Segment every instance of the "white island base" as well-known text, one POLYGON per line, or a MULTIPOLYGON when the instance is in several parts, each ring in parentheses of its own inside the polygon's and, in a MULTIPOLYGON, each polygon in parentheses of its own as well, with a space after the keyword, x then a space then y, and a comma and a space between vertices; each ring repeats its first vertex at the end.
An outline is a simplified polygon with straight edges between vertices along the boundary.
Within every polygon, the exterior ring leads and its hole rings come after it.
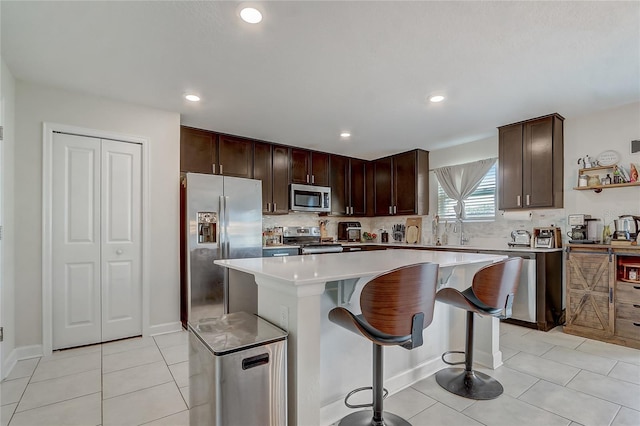
MULTIPOLYGON (((353 411, 344 406, 343 399, 347 393, 357 387, 370 386, 372 378, 372 342, 328 321, 328 312, 339 304, 359 313, 359 296, 363 285, 375 276, 398 267, 421 262, 431 262, 440 264, 439 284, 462 289, 469 287, 473 275, 481 266, 507 258, 503 256, 455 252, 416 250, 388 250, 378 251, 227 260, 217 260, 216 264, 253 275, 258 288, 258 315, 288 331, 288 413, 289 425, 307 426, 331 424, 353 411)), ((464 350, 465 322, 465 311, 436 302, 433 322, 424 332, 424 345, 411 351, 398 347, 385 347, 384 378, 386 387, 392 394, 434 373, 445 366, 439 357, 446 350, 464 350)), ((474 361, 494 369, 502 364, 502 355, 499 349, 499 324, 496 318, 484 317, 476 321, 474 361)))

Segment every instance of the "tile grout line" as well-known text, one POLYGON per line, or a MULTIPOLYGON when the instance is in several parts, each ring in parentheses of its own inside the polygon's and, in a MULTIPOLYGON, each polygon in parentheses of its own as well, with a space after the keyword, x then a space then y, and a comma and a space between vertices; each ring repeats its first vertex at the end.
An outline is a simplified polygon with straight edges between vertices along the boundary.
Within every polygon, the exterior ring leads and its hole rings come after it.
MULTIPOLYGON (((9 426, 18 409, 26 391, 36 370, 40 364, 42 357, 40 357, 36 365, 31 373, 27 382, 27 384, 22 392, 15 408, 8 423, 9 426)), ((23 410, 26 411, 28 410, 23 410)))

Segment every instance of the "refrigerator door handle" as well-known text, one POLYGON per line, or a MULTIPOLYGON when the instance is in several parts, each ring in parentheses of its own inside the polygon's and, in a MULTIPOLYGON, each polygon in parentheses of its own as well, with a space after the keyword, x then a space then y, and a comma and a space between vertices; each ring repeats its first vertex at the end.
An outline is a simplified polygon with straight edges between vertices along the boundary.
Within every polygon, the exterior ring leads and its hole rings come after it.
POLYGON ((228 208, 228 204, 229 196, 224 196, 224 211, 225 221, 224 225, 225 239, 225 249, 224 254, 225 258, 228 258, 230 254, 230 240, 228 236, 229 216, 228 208))
POLYGON ((219 234, 219 238, 220 250, 222 258, 225 258, 225 243, 227 235, 226 234, 226 202, 225 198, 222 194, 219 198, 219 203, 220 221, 219 225, 220 227, 219 234))

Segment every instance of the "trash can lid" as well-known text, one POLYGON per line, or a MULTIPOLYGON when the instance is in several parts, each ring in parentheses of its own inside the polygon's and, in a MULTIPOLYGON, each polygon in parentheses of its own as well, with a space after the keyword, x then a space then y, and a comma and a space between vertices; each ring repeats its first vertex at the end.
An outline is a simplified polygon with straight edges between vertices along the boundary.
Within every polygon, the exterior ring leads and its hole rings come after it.
POLYGON ((194 324, 189 324, 189 329, 200 338, 205 345, 217 356, 286 339, 288 333, 256 315, 245 312, 236 312, 213 318, 203 319, 194 324))

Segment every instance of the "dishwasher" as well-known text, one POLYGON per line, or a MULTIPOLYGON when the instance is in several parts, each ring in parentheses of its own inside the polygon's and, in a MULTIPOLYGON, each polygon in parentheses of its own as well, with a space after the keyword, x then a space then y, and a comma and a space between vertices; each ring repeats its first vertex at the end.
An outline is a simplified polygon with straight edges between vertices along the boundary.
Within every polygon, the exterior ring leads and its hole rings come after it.
POLYGON ((536 292, 537 286, 536 263, 536 254, 527 252, 498 252, 492 251, 491 254, 505 255, 509 257, 521 257, 523 261, 518 287, 513 302, 511 318, 532 323, 537 323, 536 312, 536 292))

